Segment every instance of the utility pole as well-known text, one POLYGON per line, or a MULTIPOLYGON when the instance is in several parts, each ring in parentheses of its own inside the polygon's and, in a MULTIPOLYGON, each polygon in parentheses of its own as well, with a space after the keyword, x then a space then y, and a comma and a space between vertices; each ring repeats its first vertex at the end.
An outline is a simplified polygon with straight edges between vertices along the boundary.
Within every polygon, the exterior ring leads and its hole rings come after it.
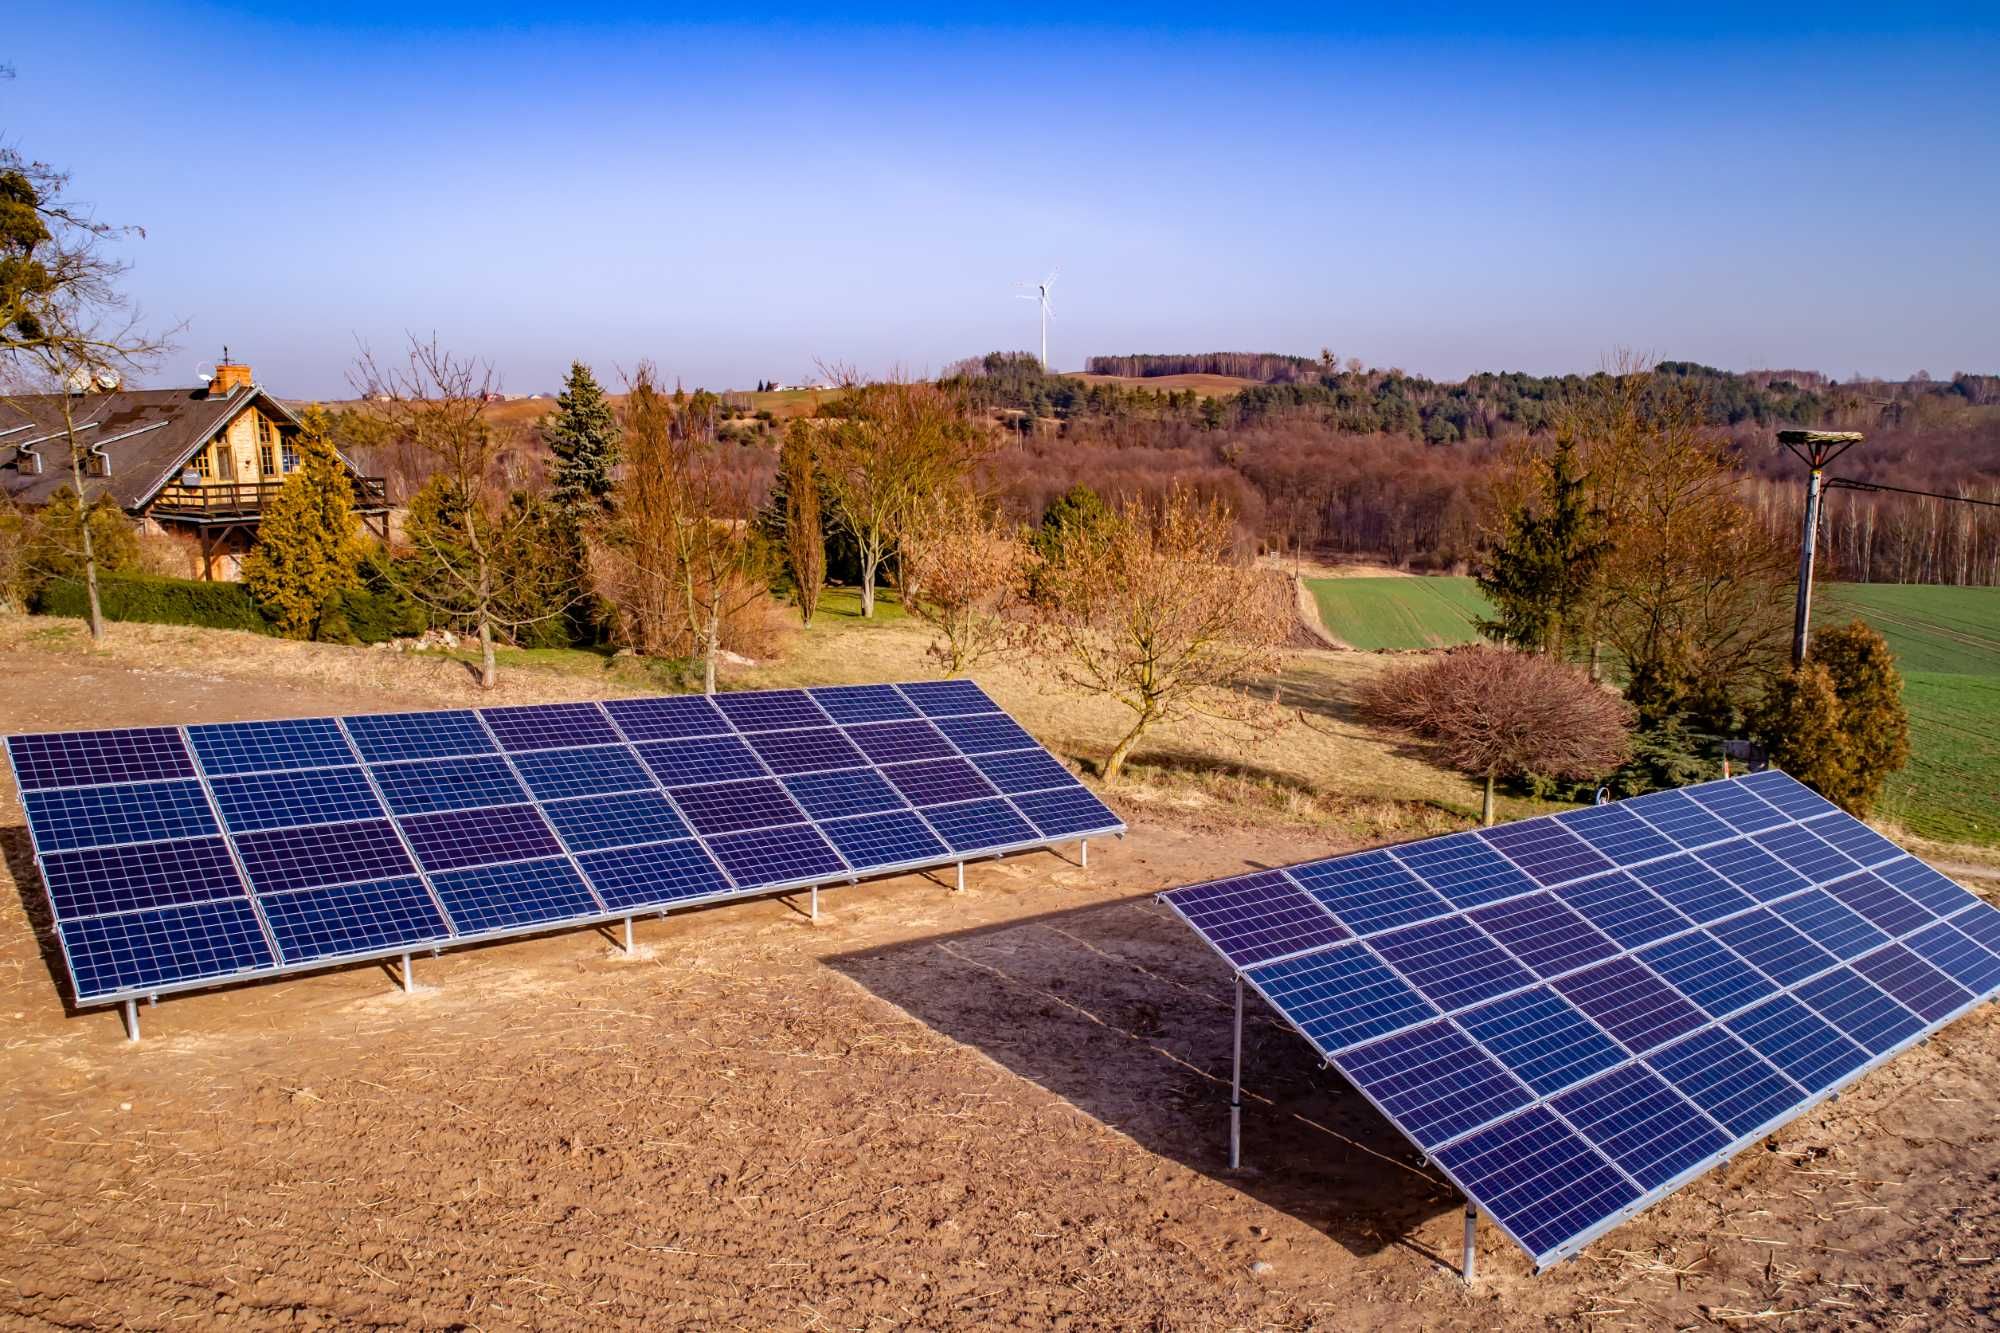
POLYGON ((1803 520, 1796 601, 1792 662, 1795 669, 1803 665, 1807 654, 1812 590, 1820 506, 1825 486, 1824 469, 1865 437, 1860 432, 1832 432, 1794 429, 1778 431, 1778 441, 1790 452, 1809 467, 1808 484, 1803 520))

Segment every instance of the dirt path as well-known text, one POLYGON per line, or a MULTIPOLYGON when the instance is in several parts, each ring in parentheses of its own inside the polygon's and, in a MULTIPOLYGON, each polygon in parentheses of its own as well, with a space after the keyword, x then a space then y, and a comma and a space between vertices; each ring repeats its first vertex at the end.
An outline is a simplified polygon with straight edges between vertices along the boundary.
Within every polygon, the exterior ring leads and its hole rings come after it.
MULTIPOLYGON (((1140 823, 1124 843, 1093 848, 1089 870, 1045 853, 971 868, 964 896, 919 875, 828 892, 820 925, 771 899, 642 923, 636 960, 584 931, 425 958, 408 997, 373 965, 162 1002, 132 1048, 109 1011, 64 1012, 17 806, 6 792, 0 817, 14 892, 0 896, 0 1209, 0 1325, 23 1327, 1235 1328, 1974 1327, 2000 1311, 2000 1160, 1991 1090, 2000 1033, 1990 1010, 1963 1020, 1785 1132, 1773 1151, 1750 1151, 1543 1277, 1488 1227, 1475 1291, 1456 1281, 1459 1208, 1398 1137, 1268 1013, 1247 1025, 1246 1170, 1225 1168, 1228 973, 1148 896, 1160 886, 1335 849, 1310 839, 1190 823, 1140 823)), ((292 714, 396 704, 373 689, 284 688, 0 653, 10 684, 0 730, 292 714)))

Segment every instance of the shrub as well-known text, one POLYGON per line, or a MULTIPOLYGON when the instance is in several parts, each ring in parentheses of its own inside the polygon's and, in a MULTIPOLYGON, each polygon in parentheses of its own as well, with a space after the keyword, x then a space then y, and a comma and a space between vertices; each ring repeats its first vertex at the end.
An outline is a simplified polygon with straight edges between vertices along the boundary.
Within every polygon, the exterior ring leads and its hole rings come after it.
MULTIPOLYGON (((99 579, 100 600, 105 617, 110 620, 189 625, 269 634, 273 631, 248 591, 241 584, 180 579, 138 574, 100 572, 99 579)), ((31 609, 38 614, 79 617, 88 615, 87 591, 81 579, 59 578, 48 580, 35 595, 31 609)))

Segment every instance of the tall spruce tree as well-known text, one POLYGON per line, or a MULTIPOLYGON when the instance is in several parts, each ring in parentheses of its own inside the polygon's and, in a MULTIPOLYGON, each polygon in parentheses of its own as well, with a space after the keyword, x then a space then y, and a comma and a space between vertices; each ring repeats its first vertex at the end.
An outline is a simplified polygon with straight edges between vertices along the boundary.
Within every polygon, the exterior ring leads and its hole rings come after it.
POLYGON ((1477 573, 1478 584, 1496 610, 1494 618, 1480 622, 1480 630, 1491 639, 1531 651, 1564 657, 1580 632, 1601 564, 1612 546, 1601 511, 1592 501, 1573 438, 1560 435, 1549 455, 1533 464, 1538 473, 1534 489, 1504 514, 1502 535, 1489 548, 1477 573))
POLYGON ((562 393, 557 396, 557 409, 543 429, 543 436, 556 460, 549 499, 559 511, 581 523, 609 510, 613 488, 612 473, 619 460, 620 430, 606 394, 586 364, 573 362, 562 393))
POLYGON ((351 477, 332 444, 325 412, 309 408, 295 446, 299 461, 261 517, 256 545, 243 564, 242 580, 282 633, 293 638, 318 639, 328 606, 341 591, 355 584, 362 551, 356 537, 351 477))

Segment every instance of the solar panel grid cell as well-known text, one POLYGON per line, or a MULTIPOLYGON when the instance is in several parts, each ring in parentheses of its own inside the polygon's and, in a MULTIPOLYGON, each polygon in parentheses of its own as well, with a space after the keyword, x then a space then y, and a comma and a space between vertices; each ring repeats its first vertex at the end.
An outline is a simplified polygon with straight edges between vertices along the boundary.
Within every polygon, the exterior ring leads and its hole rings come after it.
POLYGON ((701 736, 731 734, 732 726, 710 699, 704 696, 672 696, 666 697, 608 700, 603 705, 604 710, 625 739, 632 742, 679 739, 701 736))
POLYGON ((1455 834, 1395 848, 1392 855, 1458 908, 1468 908, 1536 891, 1538 885, 1474 833, 1455 834))
POLYGON ((1712 814, 1741 833, 1752 833, 1784 823, 1788 819, 1784 814, 1738 782, 1711 783, 1684 789, 1685 793, 1712 814))
POLYGON ((954 757, 958 753, 938 730, 927 721, 909 721, 858 725, 846 728, 847 737, 859 747, 872 763, 881 764, 954 757))
POLYGON ((1620 803, 1628 810, 1659 830, 1682 848, 1700 847, 1736 836, 1734 831, 1681 791, 1669 790, 1645 795, 1620 803))
POLYGON ((337 721, 331 717, 282 721, 206 724, 187 727, 187 736, 204 773, 212 777, 249 772, 304 769, 351 764, 353 756, 337 721))
POLYGON ((518 754, 513 757, 514 768, 537 800, 545 801, 571 797, 645 791, 655 787, 649 770, 634 757, 634 752, 622 745, 566 749, 549 749, 518 754))
POLYGON ((608 909, 623 910, 656 907, 691 899, 727 894, 734 886, 697 841, 689 840, 584 854, 577 858, 588 880, 608 909))
POLYGON ((409 815, 524 802, 529 799, 506 760, 498 756, 371 765, 370 773, 394 815, 409 815))
POLYGON ((195 771, 179 733, 172 728, 142 728, 116 731, 94 731, 11 736, 7 742, 21 790, 55 787, 155 780, 193 776, 195 771))
POLYGON ((992 797, 998 793, 968 761, 960 757, 883 766, 881 772, 913 806, 922 807, 992 797))
POLYGON ((44 852, 202 836, 220 831, 200 784, 192 780, 29 791, 21 795, 37 849, 44 852))
POLYGON ((1715 924, 1711 929, 1716 936, 1750 963, 1782 985, 1790 986, 1831 968, 1838 960, 1766 908, 1715 924))
POLYGON ((1899 937, 1927 925, 1934 919, 1931 913, 1875 875, 1864 872, 1827 886, 1827 891, 1847 907, 1861 915, 1890 936, 1899 937))
POLYGON ((738 731, 746 733, 827 726, 831 720, 803 690, 722 694, 715 696, 716 705, 738 731))
POLYGON ((686 838, 692 833, 663 794, 651 791, 546 802, 541 808, 544 816, 572 853, 686 838))
POLYGON ((1068 769, 1045 751, 1037 750, 972 756, 972 762, 997 789, 1010 795, 1027 792, 1063 788, 1081 789, 1068 769))
POLYGON ((1839 813, 1809 821, 1805 826, 1849 857, 1864 866, 1872 866, 1901 857, 1904 853, 1896 845, 1857 820, 1839 813))
POLYGON ((1448 918, 1373 937, 1372 946, 1394 969, 1447 1013, 1533 984, 1535 977, 1465 918, 1448 918))
POLYGON ((1651 1055, 1647 1062, 1672 1085, 1738 1139, 1758 1132, 1800 1107, 1804 1091, 1726 1029, 1712 1026, 1651 1055))
POLYGON ((1434 1007, 1357 942, 1246 970, 1245 977, 1327 1054, 1440 1015, 1434 1007))
POLYGON ((1791 818, 1802 821, 1824 815, 1841 813, 1836 806, 1784 772, 1773 769, 1745 775, 1740 784, 1791 818))
POLYGON ((835 722, 844 724, 917 718, 918 712, 894 687, 885 685, 816 687, 808 691, 814 700, 835 722))
POLYGON ((1844 967, 1797 987, 1796 995, 1845 1036, 1873 1055, 1881 1056, 1919 1034, 1925 1025, 1916 1015, 1854 971, 1844 967))
POLYGON ((1972 893, 1924 863, 1908 856, 1876 866, 1874 873, 1939 917, 1950 918, 1970 907, 1980 904, 1981 900, 1972 893))
POLYGON ((1810 1011, 1791 994, 1780 994, 1726 1023, 1729 1030, 1812 1094, 1827 1092, 1868 1063, 1868 1054, 1810 1011))
POLYGON ((805 822, 805 816, 779 783, 771 778, 669 788, 669 795, 694 830, 703 837, 758 827, 771 827, 805 822))
POLYGON ((1629 1056, 1584 1014, 1547 987, 1536 987, 1457 1015, 1459 1024, 1539 1096, 1547 1097, 1625 1061, 1629 1056))
POLYGON ((1561 1115, 1644 1189, 1657 1189, 1726 1149, 1730 1139, 1700 1110, 1643 1065, 1623 1066, 1584 1086, 1556 1097, 1551 1104, 1561 1115))
POLYGON ((1789 825, 1752 835, 1751 841, 1814 883, 1823 882, 1854 872, 1859 865, 1803 826, 1789 825))
POLYGON ((954 852, 969 852, 977 849, 1022 845, 1035 841, 1040 836, 1005 799, 994 798, 947 805, 925 807, 923 817, 954 852))
POLYGON ((1548 892, 1472 910, 1467 915, 1542 978, 1556 977, 1618 954, 1619 946, 1548 892))
POLYGON ((1076 837, 1081 834, 1105 832, 1120 825, 1117 816, 1092 794, 1078 784, 1069 788, 1021 794, 1012 798, 1014 804, 1045 838, 1076 837))
POLYGON ((1848 961, 1887 942, 1888 937, 1824 890, 1815 890, 1774 903, 1770 909, 1810 939, 1842 961, 1848 961))
POLYGON ((57 919, 66 920, 244 895, 245 888, 222 838, 212 837, 48 854, 42 858, 42 869, 57 919))
POLYGON ((384 819, 264 831, 237 836, 235 846, 253 886, 261 893, 414 875, 415 869, 390 823, 384 819))
POLYGON ((1615 872, 1563 885, 1554 891, 1560 899, 1621 947, 1630 950, 1690 929, 1694 923, 1670 904, 1625 872, 1615 872))
POLYGON ((80 1001, 205 977, 224 978, 274 967, 277 961, 246 897, 63 922, 60 931, 80 1001))
POLYGON ((1675 988, 1689 997, 1712 1017, 1719 1018, 1735 1012, 1776 992, 1776 985, 1707 932, 1701 931, 1674 938, 1641 951, 1637 957, 1675 988))
POLYGON ((749 744, 772 773, 781 775, 852 768, 866 764, 866 758, 835 727, 824 726, 799 730, 759 732, 748 737, 749 744))
POLYGON ((965 714, 1000 712, 998 707, 973 681, 953 680, 906 683, 896 687, 920 712, 930 717, 942 717, 965 714))
POLYGON ((1738 839, 1702 849, 1698 854, 1701 862, 1718 872, 1728 883, 1760 902, 1769 902, 1808 887, 1810 883, 1805 878, 1747 839, 1738 839))
POLYGON ((567 859, 550 859, 470 867, 432 875, 433 884, 461 933, 470 934, 542 923, 554 923, 597 911, 599 904, 567 859))
POLYGON ((496 749, 492 738, 473 711, 453 711, 360 715, 341 718, 340 722, 362 759, 371 763, 415 759, 452 757, 495 753, 496 749))
POLYGON ((759 828, 707 838, 708 849, 737 883, 773 885, 819 879, 844 873, 849 867, 816 828, 807 824, 775 828, 759 828))
POLYGON ((433 872, 466 866, 501 863, 560 855, 563 849, 534 806, 519 805, 414 816, 399 820, 401 829, 424 869, 433 872))
POLYGON ((1010 718, 1000 712, 936 718, 934 725, 962 752, 969 755, 1020 750, 1035 746, 1036 742, 1028 733, 1010 718))
POLYGON ((1352 931, 1363 936, 1451 913, 1451 904, 1419 880, 1386 852, 1369 852, 1289 868, 1289 874, 1352 931))
POLYGON ((1633 1053, 1641 1055, 1703 1026, 1707 1021, 1700 1010, 1633 958, 1621 957, 1554 982, 1556 989, 1633 1053))
POLYGON ((1981 903, 1974 907, 1949 917, 1950 923, 1991 951, 2000 954, 2000 911, 1981 903))
POLYGON ((1550 819, 1527 821, 1481 830, 1479 835, 1501 851, 1530 876, 1544 886, 1603 872, 1612 868, 1612 863, 1582 840, 1550 819))
POLYGON ((249 774, 212 779, 208 785, 223 819, 232 833, 385 817, 386 812, 363 770, 356 766, 279 773, 249 774))
POLYGON ((732 781, 766 776, 767 770, 743 739, 732 736, 692 738, 678 741, 643 743, 634 748, 661 785, 668 788, 704 783, 732 781))
MULTIPOLYGON (((1947 976, 1974 996, 1984 997, 2000 987, 2000 957, 1985 948, 1950 923, 1940 923, 1909 938, 1907 947, 1917 958, 1947 976)), ((1882 951, 1859 963, 1865 970, 1871 966, 1877 970, 1869 973, 1879 984, 1888 985, 1883 975, 1895 960, 1891 951, 1882 951), (1889 961, 1870 963, 1885 954, 1889 955, 1889 961)))
POLYGON ((1501 1065, 1476 1046, 1452 1023, 1444 1021, 1390 1036, 1334 1057, 1342 1073, 1406 1130, 1420 1147, 1429 1152, 1479 1127, 1529 1105, 1533 1095, 1501 1065))
POLYGON ((1264 871, 1173 891, 1164 898, 1239 968, 1349 940, 1351 934, 1278 871, 1264 871))
MULTIPOLYGON (((1853 964, 1856 971, 1928 1023, 1940 1022, 1975 999, 1973 992, 1944 972, 1926 962, 1909 948, 1896 943, 1860 959, 1853 964)), ((1982 991, 2000 983, 2000 966, 1985 973, 1989 979, 1982 991)))
POLYGON ((479 716, 491 730, 502 749, 514 752, 620 743, 622 738, 596 704, 567 703, 479 709, 479 716))
POLYGON ((1532 1256, 1547 1258, 1591 1225, 1637 1202, 1641 1191, 1599 1152, 1542 1106, 1536 1106, 1517 1116, 1480 1131, 1440 1151, 1435 1158, 1532 1256))
POLYGON ((918 815, 908 811, 893 811, 824 821, 818 827, 849 866, 858 870, 918 862, 944 856, 949 851, 918 815))
POLYGON ((1631 813, 1614 804, 1587 807, 1557 816, 1555 822, 1577 835, 1614 864, 1627 865, 1672 854, 1679 850, 1675 844, 1631 813))
POLYGON ((1665 860, 1634 868, 1630 873, 1687 919, 1697 924, 1706 924, 1754 907, 1757 901, 1693 855, 1684 854, 1665 860))
POLYGON ((820 820, 906 809, 907 803, 888 781, 872 768, 786 777, 782 785, 812 819, 820 820))
POLYGON ((258 900, 285 962, 295 963, 346 956, 444 940, 452 934, 421 880, 411 876, 399 879, 260 895, 258 900))

